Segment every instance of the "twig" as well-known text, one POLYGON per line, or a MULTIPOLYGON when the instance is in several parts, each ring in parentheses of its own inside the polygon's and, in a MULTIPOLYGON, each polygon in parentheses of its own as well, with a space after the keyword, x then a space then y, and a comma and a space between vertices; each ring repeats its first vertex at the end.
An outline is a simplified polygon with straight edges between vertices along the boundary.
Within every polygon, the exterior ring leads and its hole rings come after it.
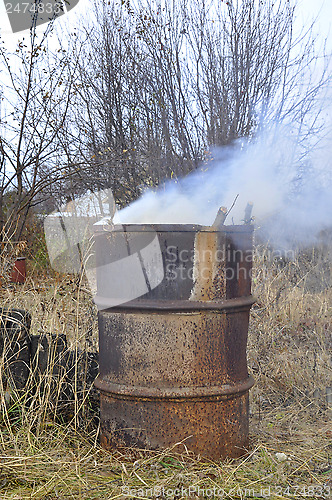
POLYGON ((227 211, 226 216, 227 217, 229 213, 230 213, 236 202, 239 196, 239 194, 237 194, 229 210, 227 211))

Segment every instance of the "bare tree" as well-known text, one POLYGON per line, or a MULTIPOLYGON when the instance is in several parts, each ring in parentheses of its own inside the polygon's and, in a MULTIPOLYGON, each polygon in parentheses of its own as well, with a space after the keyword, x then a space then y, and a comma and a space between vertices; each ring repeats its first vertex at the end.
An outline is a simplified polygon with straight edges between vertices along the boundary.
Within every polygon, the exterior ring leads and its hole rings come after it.
POLYGON ((22 39, 18 44, 14 54, 9 54, 2 43, 0 53, 4 83, 2 91, 0 149, 1 161, 0 210, 1 227, 0 231, 4 229, 4 224, 15 229, 15 238, 19 239, 22 232, 29 209, 33 206, 37 195, 56 178, 73 174, 65 170, 64 152, 61 148, 60 140, 74 96, 75 64, 72 59, 69 65, 70 42, 65 49, 60 45, 53 53, 48 46, 48 37, 52 28, 52 22, 43 35, 38 37, 35 24, 31 27, 29 40, 22 39), (11 206, 7 207, 6 222, 4 215, 4 195, 9 189, 15 194, 11 206), (42 175, 43 170, 47 170, 47 175, 42 175))
MULTIPOLYGON (((261 123, 288 119, 292 122, 305 114, 308 118, 313 111, 318 93, 328 82, 326 70, 322 71, 320 76, 316 82, 310 81, 310 73, 317 58, 312 31, 312 26, 295 35, 294 28, 296 13, 296 1, 270 1, 262 2, 251 0, 244 2, 237 0, 231 0, 207 7, 205 1, 191 4, 190 21, 192 28, 188 33, 188 40, 191 50, 192 81, 200 111, 203 129, 209 144, 221 146, 230 143, 240 137, 249 137, 255 134, 261 123)), ((316 119, 312 113, 311 118, 316 119)))
MULTIPOLYGON (((154 21, 154 12, 148 8, 137 13, 112 4, 98 3, 95 8, 94 27, 86 26, 85 30, 90 46, 85 46, 86 51, 80 71, 80 88, 81 106, 77 107, 76 123, 80 128, 81 150, 85 147, 86 168, 79 173, 80 182, 94 188, 111 187, 119 204, 127 203, 141 194, 137 186, 158 184, 166 177, 182 175, 195 168, 201 158, 203 144, 198 133, 193 134, 194 123, 192 110, 189 104, 187 75, 182 72, 180 60, 181 43, 177 41, 177 33, 181 35, 181 25, 177 26, 172 37, 171 46, 166 47, 165 37, 169 30, 169 23, 162 17, 154 21)), ((170 19, 173 13, 167 12, 170 19)))
MULTIPOLYGON (((7 71, 12 74, 11 92, 17 95, 15 141, 2 140, 2 155, 6 166, 10 164, 20 202, 15 210, 22 211, 33 203, 36 192, 40 191, 60 203, 88 191, 111 188, 118 203, 123 206, 139 196, 142 187, 160 184, 164 179, 185 175, 207 158, 211 147, 227 145, 240 138, 253 139, 262 123, 284 121, 292 123, 304 148, 312 146, 312 138, 321 124, 318 118, 321 108, 318 95, 328 84, 327 71, 322 67, 319 79, 313 80, 309 69, 317 59, 311 27, 299 34, 294 34, 296 1, 229 0, 224 2, 165 0, 161 3, 154 0, 139 0, 134 3, 96 0, 89 20, 83 20, 68 37, 71 41, 70 51, 62 49, 53 57, 36 43, 35 50, 23 54, 24 45, 18 53, 24 72, 15 74, 7 64, 7 71)), ((8 127, 14 124, 13 119, 6 124, 8 137, 8 127)))
POLYGON ((164 178, 183 175, 196 168, 211 147, 226 145, 241 137, 253 137, 261 124, 268 121, 285 120, 296 123, 302 138, 312 133, 319 109, 314 113, 318 92, 328 83, 324 69, 316 82, 311 81, 308 69, 316 59, 311 27, 299 35, 294 35, 296 1, 284 1, 232 0, 217 3, 201 0, 197 2, 168 0, 161 3, 153 0, 144 0, 134 4, 97 1, 94 7, 94 21, 84 29, 88 40, 84 59, 85 63, 80 66, 80 105, 75 119, 80 129, 81 149, 88 167, 80 171, 80 182, 91 188, 112 187, 118 202, 127 203, 140 194, 137 185, 160 183, 164 178))

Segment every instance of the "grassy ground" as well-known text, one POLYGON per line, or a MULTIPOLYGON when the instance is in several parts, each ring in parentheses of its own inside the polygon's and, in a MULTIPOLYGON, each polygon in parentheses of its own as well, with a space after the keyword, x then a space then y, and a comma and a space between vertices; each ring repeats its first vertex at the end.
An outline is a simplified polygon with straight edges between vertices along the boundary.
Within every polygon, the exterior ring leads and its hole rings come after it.
MULTIPOLYGON (((81 392, 64 418, 61 402, 61 378, 57 379, 58 389, 54 392, 52 373, 46 374, 36 389, 36 382, 31 375, 31 392, 18 393, 9 388, 1 387, 0 419, 0 499, 43 499, 192 498, 222 498, 233 499, 256 498, 288 499, 293 498, 332 498, 332 446, 331 405, 328 394, 332 384, 331 281, 331 262, 330 247, 321 246, 290 261, 273 258, 266 247, 257 247, 253 285, 257 301, 252 310, 248 344, 249 367, 257 383, 251 391, 250 448, 244 458, 214 463, 191 455, 181 443, 162 453, 132 450, 110 453, 101 449, 98 443, 98 420, 88 410, 89 388, 81 392)), ((65 333, 72 348, 95 349, 97 340, 96 314, 85 280, 76 282, 72 277, 44 273, 32 255, 29 264, 29 277, 24 285, 10 285, 3 279, 0 295, 1 306, 28 309, 33 317, 31 333, 36 334, 42 332, 65 333)))

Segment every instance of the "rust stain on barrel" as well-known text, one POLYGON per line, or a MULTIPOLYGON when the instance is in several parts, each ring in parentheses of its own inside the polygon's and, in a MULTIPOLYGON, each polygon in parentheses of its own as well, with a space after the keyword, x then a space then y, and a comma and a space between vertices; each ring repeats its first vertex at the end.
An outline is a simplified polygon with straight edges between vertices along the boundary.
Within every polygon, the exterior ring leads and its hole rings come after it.
POLYGON ((225 268, 225 259, 221 259, 220 251, 225 245, 225 241, 224 234, 218 231, 213 232, 201 231, 196 233, 194 251, 193 275, 194 281, 192 292, 189 300, 204 301, 214 301, 223 299, 225 296, 226 285, 225 268))
MULTIPOLYGON (((180 257, 183 247, 192 252, 192 274, 187 283, 161 283, 158 290, 151 290, 143 297, 114 308, 99 312, 100 360, 100 375, 95 384, 101 393, 101 442, 106 448, 132 446, 151 449, 169 447, 183 440, 188 448, 198 454, 214 459, 227 456, 235 457, 244 453, 248 445, 248 392, 254 381, 247 372, 246 351, 249 313, 253 300, 250 294, 250 262, 245 258, 251 251, 252 227, 234 226, 224 231, 210 231, 206 228, 181 226, 172 232, 172 226, 155 227, 163 253, 164 265, 167 266, 167 244, 173 243, 177 250, 176 266, 182 265, 180 257), (241 250, 236 257, 226 253, 227 248, 241 250), (237 269, 238 273, 227 277, 228 269, 237 269), (222 258, 215 259, 218 251, 222 258)), ((105 245, 106 236, 98 234, 96 239, 97 245, 105 245)), ((100 300, 108 301, 101 290, 97 290, 100 300)), ((145 226, 138 226, 132 232, 143 231, 145 226)))

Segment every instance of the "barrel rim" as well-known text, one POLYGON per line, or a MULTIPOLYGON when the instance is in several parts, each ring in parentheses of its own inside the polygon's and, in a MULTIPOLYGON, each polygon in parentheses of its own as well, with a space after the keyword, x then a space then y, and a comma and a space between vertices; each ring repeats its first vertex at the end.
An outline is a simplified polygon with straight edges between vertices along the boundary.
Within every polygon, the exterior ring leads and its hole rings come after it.
POLYGON ((113 313, 118 310, 149 311, 181 312, 186 311, 216 311, 239 312, 242 310, 247 310, 257 301, 253 295, 228 299, 215 301, 195 301, 187 299, 179 300, 159 300, 137 299, 123 303, 120 306, 118 302, 112 304, 112 300, 106 297, 98 296, 98 295, 93 298, 96 305, 104 310, 111 309, 113 313))
POLYGON ((128 386, 112 382, 104 378, 99 375, 94 383, 95 387, 108 397, 124 397, 142 399, 140 398, 159 399, 195 399, 210 397, 230 397, 242 394, 252 388, 255 382, 251 374, 244 380, 230 384, 224 384, 219 386, 201 387, 181 387, 177 388, 169 387, 164 388, 154 387, 128 386))
POLYGON ((106 232, 131 232, 129 233, 154 232, 160 233, 191 232, 224 233, 247 233, 251 234, 254 230, 254 226, 252 224, 232 225, 223 225, 218 228, 208 226, 193 224, 136 224, 130 223, 132 224, 98 225, 94 225, 95 231, 96 234, 100 233, 102 234, 106 232))

